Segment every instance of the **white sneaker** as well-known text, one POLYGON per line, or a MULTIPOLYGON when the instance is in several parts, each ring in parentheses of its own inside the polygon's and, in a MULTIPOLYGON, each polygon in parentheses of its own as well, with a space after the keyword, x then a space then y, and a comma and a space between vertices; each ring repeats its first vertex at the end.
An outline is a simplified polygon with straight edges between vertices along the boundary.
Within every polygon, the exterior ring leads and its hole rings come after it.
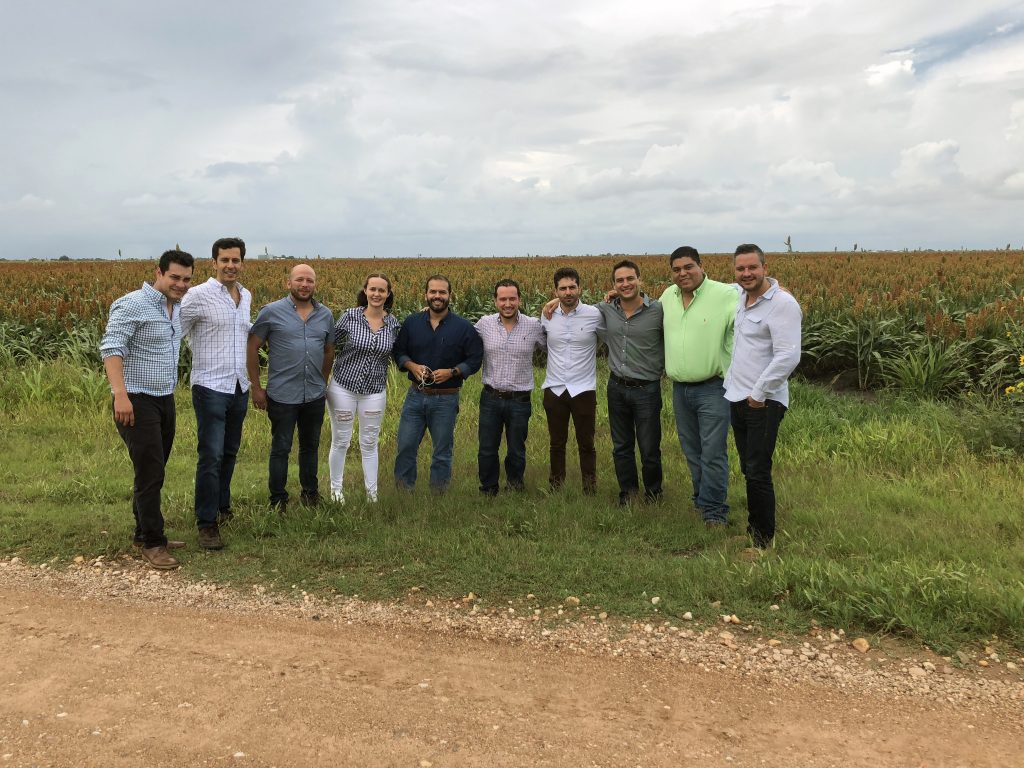
POLYGON ((343 492, 339 490, 332 490, 331 495, 331 501, 343 505, 345 502, 343 492))

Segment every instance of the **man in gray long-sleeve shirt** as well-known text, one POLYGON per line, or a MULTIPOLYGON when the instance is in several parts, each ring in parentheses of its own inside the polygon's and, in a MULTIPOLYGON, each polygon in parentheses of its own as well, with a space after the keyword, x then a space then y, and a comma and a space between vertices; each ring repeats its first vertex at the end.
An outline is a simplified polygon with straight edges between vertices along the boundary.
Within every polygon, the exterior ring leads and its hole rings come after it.
POLYGON ((772 475, 772 459, 779 427, 789 404, 788 379, 800 360, 802 314, 799 305, 792 295, 781 290, 776 280, 767 277, 764 252, 756 245, 744 244, 735 248, 734 263, 736 278, 744 292, 736 311, 732 362, 724 381, 725 397, 731 404, 731 421, 742 470, 746 480, 748 512, 748 531, 757 550, 772 545, 775 531, 775 496, 772 475))
POLYGON ((615 469, 619 487, 619 504, 628 504, 639 495, 639 481, 633 444, 639 448, 645 499, 658 500, 662 495, 661 426, 660 414, 662 409, 661 378, 664 367, 663 314, 661 304, 642 293, 639 266, 626 259, 613 266, 613 280, 617 299, 597 305, 604 319, 605 330, 598 332, 609 349, 609 376, 607 399, 615 469))

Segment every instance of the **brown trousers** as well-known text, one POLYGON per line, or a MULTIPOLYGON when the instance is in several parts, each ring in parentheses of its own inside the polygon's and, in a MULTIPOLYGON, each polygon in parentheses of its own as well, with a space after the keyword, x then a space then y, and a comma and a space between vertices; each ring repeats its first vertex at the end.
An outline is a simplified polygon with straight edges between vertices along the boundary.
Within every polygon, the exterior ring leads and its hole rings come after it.
POLYGON ((566 449, 570 416, 573 421, 578 448, 583 489, 585 493, 594 493, 597 485, 595 437, 597 400, 595 390, 582 392, 572 398, 567 391, 560 396, 554 395, 550 389, 544 389, 543 403, 547 418, 550 440, 550 484, 552 488, 559 488, 564 484, 566 473, 566 449))

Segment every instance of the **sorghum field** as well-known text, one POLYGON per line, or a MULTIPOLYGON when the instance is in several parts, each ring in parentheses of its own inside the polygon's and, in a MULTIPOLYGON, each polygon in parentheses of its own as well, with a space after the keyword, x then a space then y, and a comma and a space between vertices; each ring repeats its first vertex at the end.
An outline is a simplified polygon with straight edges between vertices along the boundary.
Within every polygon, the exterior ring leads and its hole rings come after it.
MULTIPOLYGON (((953 396, 976 386, 990 393, 1017 383, 1024 344, 1024 253, 1017 251, 959 251, 949 252, 770 254, 769 270, 798 298, 805 312, 803 374, 816 379, 838 377, 843 386, 867 390, 887 386, 926 396, 953 396)), ((16 361, 58 357, 99 359, 95 347, 110 303, 152 275, 152 262, 45 262, 0 264, 0 353, 16 361)), ((391 277, 396 291, 396 312, 400 317, 421 306, 424 280, 434 272, 449 275, 453 284, 455 310, 472 319, 491 311, 492 287, 497 280, 511 276, 520 282, 530 312, 550 296, 550 279, 557 266, 572 265, 580 271, 588 297, 593 301, 610 285, 611 266, 623 256, 609 254, 595 257, 423 260, 312 260, 318 274, 318 296, 335 311, 351 306, 367 272, 382 271, 391 277)), ((250 255, 243 283, 254 293, 254 308, 283 295, 283 280, 294 260, 254 260, 250 255)), ((631 257, 640 265, 648 292, 657 297, 670 280, 666 255, 631 257)), ((731 258, 725 254, 705 256, 705 268, 712 278, 731 282, 731 258)), ((206 280, 205 251, 197 254, 196 281, 206 280)))

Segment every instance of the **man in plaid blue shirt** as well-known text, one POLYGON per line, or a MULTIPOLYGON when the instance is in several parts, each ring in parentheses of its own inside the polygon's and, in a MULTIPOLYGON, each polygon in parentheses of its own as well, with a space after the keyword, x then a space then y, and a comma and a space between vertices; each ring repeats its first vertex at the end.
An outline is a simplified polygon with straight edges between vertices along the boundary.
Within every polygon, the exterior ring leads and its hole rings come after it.
POLYGON ((143 559, 152 567, 163 570, 178 568, 179 563, 167 550, 185 546, 183 542, 169 542, 165 535, 160 503, 165 467, 172 448, 175 430, 174 389, 177 383, 179 354, 182 331, 179 305, 191 282, 194 260, 190 254, 177 250, 162 253, 152 284, 144 283, 141 289, 125 295, 112 304, 100 349, 113 397, 113 415, 118 432, 128 448, 134 469, 133 514, 135 518, 134 544, 141 548, 143 559))

